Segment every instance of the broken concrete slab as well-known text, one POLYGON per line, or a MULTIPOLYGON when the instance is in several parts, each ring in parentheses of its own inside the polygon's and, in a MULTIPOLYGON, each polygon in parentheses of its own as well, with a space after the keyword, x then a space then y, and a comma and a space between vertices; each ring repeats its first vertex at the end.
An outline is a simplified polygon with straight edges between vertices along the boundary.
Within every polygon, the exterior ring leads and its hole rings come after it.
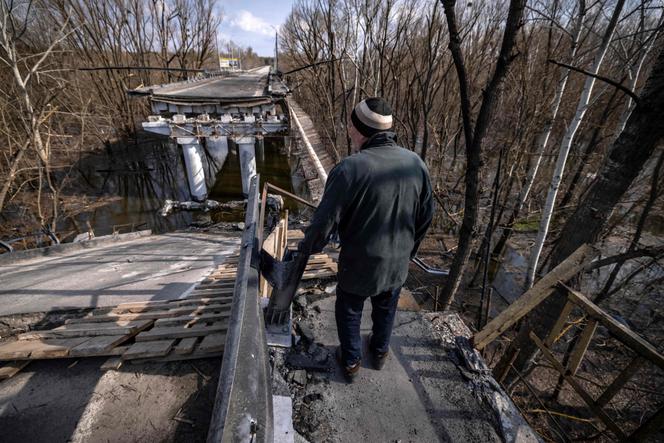
MULTIPOLYGON (((294 422, 295 430, 311 441, 469 441, 498 442, 503 440, 504 427, 499 423, 493 410, 473 393, 472 387, 458 369, 459 359, 451 359, 450 355, 455 345, 454 338, 447 342, 439 337, 431 322, 422 313, 398 311, 389 356, 383 371, 372 370, 368 357, 364 359, 357 380, 352 384, 346 384, 340 369, 332 362, 333 371, 329 373, 314 372, 304 387, 292 379, 291 392, 294 396, 294 422), (367 420, 367 414, 357 412, 371 407, 371 419, 367 420)), ((312 330, 317 340, 313 353, 320 347, 331 353, 338 344, 334 316, 334 296, 314 303, 308 309, 312 330)), ((364 338, 370 331, 370 304, 367 302, 361 329, 364 338)))
POLYGON ((225 233, 221 235, 196 232, 173 232, 167 234, 142 237, 115 244, 91 247, 61 255, 37 257, 15 263, 4 261, 0 264, 0 272, 3 282, 0 293, 4 302, 0 307, 0 315, 116 305, 123 302, 153 300, 178 299, 205 275, 234 252, 239 244, 239 237, 225 233))
POLYGON ((312 330, 309 326, 302 322, 298 322, 296 325, 297 330, 300 336, 305 339, 308 343, 314 343, 315 339, 315 336, 312 330))
POLYGON ((286 364, 289 368, 294 369, 301 369, 309 371, 326 371, 330 370, 330 366, 325 359, 325 361, 320 361, 316 360, 313 356, 306 354, 302 354, 294 353, 287 356, 286 360, 286 364))
POLYGON ((304 370, 297 370, 292 373, 292 381, 302 386, 306 385, 307 379, 307 372, 304 370))

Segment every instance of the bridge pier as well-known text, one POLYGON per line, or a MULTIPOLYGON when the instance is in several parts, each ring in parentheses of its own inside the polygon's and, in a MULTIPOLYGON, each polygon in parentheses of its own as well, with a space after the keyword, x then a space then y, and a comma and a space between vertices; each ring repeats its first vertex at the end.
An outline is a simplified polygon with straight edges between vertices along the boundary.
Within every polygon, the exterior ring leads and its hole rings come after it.
POLYGON ((242 189, 243 195, 247 196, 249 191, 252 179, 257 175, 256 163, 255 136, 245 136, 236 138, 235 141, 238 147, 238 151, 241 171, 242 189))
POLYGON ((210 155, 214 160, 218 169, 221 170, 225 162, 229 152, 228 140, 228 136, 209 136, 206 140, 206 144, 207 150, 210 155))
POLYGON ((256 156, 258 160, 258 161, 263 162, 265 161, 265 145, 264 136, 260 134, 256 134, 256 156))
POLYGON ((203 149, 197 137, 177 137, 177 143, 182 146, 187 177, 191 196, 194 201, 204 202, 207 196, 207 187, 205 179, 205 173, 203 165, 203 149))

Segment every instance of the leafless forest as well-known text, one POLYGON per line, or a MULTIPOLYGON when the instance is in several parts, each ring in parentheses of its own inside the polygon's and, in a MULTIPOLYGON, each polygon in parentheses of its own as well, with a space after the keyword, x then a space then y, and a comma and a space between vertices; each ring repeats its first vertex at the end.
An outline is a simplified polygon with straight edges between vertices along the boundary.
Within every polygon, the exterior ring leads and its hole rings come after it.
MULTIPOLYGON (((339 160, 352 152, 346 125, 355 102, 369 96, 382 96, 392 104, 400 144, 418 153, 429 167, 437 203, 436 219, 424 248, 431 259, 452 270, 433 308, 459 310, 481 326, 491 283, 509 248, 525 259, 513 274, 521 292, 587 242, 600 249, 601 266, 584 273, 575 284, 613 315, 663 350, 664 224, 664 147, 664 3, 660 0, 522 0, 457 2, 453 0, 298 0, 279 34, 279 64, 298 103, 313 117, 330 153, 339 160)), ((81 191, 62 194, 64 189, 80 189, 85 178, 74 166, 80 157, 115 140, 135 136, 138 122, 149 112, 143 102, 128 99, 126 89, 184 78, 188 70, 215 69, 215 31, 222 29, 214 0, 117 0, 101 2, 81 0, 0 1, 0 236, 11 237, 39 231, 56 232, 61 221, 98 202, 81 191), (131 66, 180 69, 168 71, 122 68, 131 66)), ((527 331, 549 331, 566 303, 562 295, 554 295, 485 355, 528 418, 547 441, 612 439, 604 428, 588 418, 592 413, 545 363, 537 359, 527 331)), ((627 430, 634 429, 664 403, 662 371, 651 365, 641 369, 639 378, 606 406, 614 420, 627 430)), ((587 365, 581 368, 585 388, 593 393, 610 382, 631 357, 607 336, 602 345, 591 347, 587 365)), ((557 343, 556 351, 566 359, 588 319, 580 314, 568 334, 557 343)), ((245 68, 262 61, 244 48, 245 68)))

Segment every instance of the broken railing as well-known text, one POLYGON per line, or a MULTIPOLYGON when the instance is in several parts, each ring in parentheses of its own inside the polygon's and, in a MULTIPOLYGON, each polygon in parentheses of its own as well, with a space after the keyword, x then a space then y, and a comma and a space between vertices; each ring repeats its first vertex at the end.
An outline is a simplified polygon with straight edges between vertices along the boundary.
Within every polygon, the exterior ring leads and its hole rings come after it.
POLYGON ((258 190, 259 176, 255 176, 251 183, 247 203, 244 232, 242 237, 233 296, 233 302, 212 418, 207 438, 207 442, 273 442, 273 423, 271 381, 263 316, 259 301, 258 287, 259 275, 258 270, 252 266, 252 259, 257 242, 258 190))
MULTIPOLYGON (((272 394, 264 315, 260 305, 259 283, 261 255, 257 249, 267 247, 267 253, 279 260, 285 251, 288 228, 288 216, 280 222, 272 240, 263 242, 263 235, 268 191, 273 191, 315 209, 315 205, 287 191, 268 183, 264 183, 259 214, 258 175, 252 180, 247 201, 246 213, 233 297, 233 303, 225 345, 220 375, 212 417, 207 439, 208 443, 217 442, 271 442, 273 437, 272 394)), ((414 262, 423 270, 438 275, 447 275, 447 271, 433 268, 418 259, 414 262)), ((285 319, 280 316, 279 323, 285 319)))
MULTIPOLYGON (((584 245, 540 280, 528 291, 473 336, 473 344, 480 351, 497 337, 510 328, 556 291, 560 291, 566 296, 567 301, 557 321, 544 340, 531 331, 529 337, 541 352, 544 358, 572 388, 584 402, 592 413, 621 441, 643 441, 658 431, 664 424, 664 407, 658 410, 647 419, 635 430, 628 434, 611 418, 604 408, 646 362, 650 362, 660 369, 664 369, 664 357, 655 347, 601 309, 584 295, 567 286, 564 282, 568 280, 588 266, 596 255, 590 246, 584 245), (599 325, 605 327, 612 336, 634 352, 635 356, 612 382, 611 382, 596 399, 579 383, 577 372, 599 325), (568 360, 562 363, 557 360, 551 348, 569 329, 568 318, 575 309, 579 309, 587 321, 573 347, 568 360)), ((511 365, 507 365, 502 374, 495 374, 497 380, 503 380, 511 365)))

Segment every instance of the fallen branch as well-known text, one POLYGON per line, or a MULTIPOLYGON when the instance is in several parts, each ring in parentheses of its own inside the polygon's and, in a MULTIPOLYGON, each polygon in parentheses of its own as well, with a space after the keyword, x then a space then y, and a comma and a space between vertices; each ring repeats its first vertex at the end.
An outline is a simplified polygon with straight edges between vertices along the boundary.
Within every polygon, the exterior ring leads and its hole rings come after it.
POLYGON ((648 247, 630 251, 605 258, 594 262, 589 265, 588 270, 593 270, 616 263, 634 258, 637 258, 646 256, 651 257, 656 257, 664 253, 664 245, 660 246, 648 247))

